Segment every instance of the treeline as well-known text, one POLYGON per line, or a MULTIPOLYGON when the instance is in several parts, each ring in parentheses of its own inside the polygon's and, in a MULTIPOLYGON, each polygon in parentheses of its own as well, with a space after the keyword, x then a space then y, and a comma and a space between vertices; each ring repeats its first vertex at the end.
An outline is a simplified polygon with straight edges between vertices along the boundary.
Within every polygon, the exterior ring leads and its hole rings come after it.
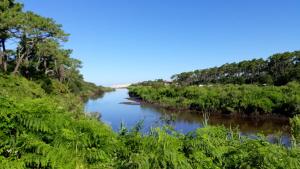
POLYGON ((189 85, 212 84, 217 84, 215 83, 226 84, 230 83, 235 84, 259 84, 280 85, 284 85, 292 81, 300 81, 300 51, 293 52, 288 52, 275 54, 271 56, 266 60, 262 59, 255 59, 247 61, 243 61, 236 63, 231 63, 225 64, 219 67, 216 67, 188 72, 184 72, 179 74, 174 75, 171 77, 175 83, 182 85, 189 85))
POLYGON ((300 165, 300 117, 295 117, 291 120, 292 130, 292 143, 290 148, 281 144, 281 138, 277 137, 274 144, 269 143, 263 135, 257 135, 254 140, 242 135, 235 129, 227 129, 221 126, 205 126, 187 134, 178 133, 170 127, 160 128, 154 128, 147 134, 139 133, 141 127, 140 123, 131 129, 121 126, 119 132, 114 132, 110 127, 87 114, 83 113, 83 102, 71 93, 55 95, 46 93, 35 81, 29 81, 24 77, 8 75, 0 75, 0 169, 48 169, 52 168, 65 169, 84 168, 82 169, 105 168, 134 169, 181 169, 204 168, 221 168, 228 169, 249 168, 272 169, 282 168, 287 169, 297 169, 300 165))
POLYGON ((62 46, 68 39, 68 34, 64 32, 61 25, 50 18, 43 17, 30 11, 24 11, 21 3, 16 2, 13 0, 1 0, 0 3, 0 73, 25 76, 28 79, 38 81, 50 93, 57 81, 66 85, 71 92, 80 94, 83 90, 93 88, 98 91, 102 89, 90 83, 86 83, 79 71, 82 62, 71 57, 72 50, 63 48, 62 46))
POLYGON ((248 115, 257 115, 278 114, 291 117, 296 114, 300 114, 300 95, 299 91, 300 73, 300 51, 275 54, 265 60, 261 59, 255 59, 248 61, 244 61, 237 63, 225 64, 219 67, 216 67, 177 74, 171 77, 172 81, 170 82, 160 79, 146 81, 134 84, 129 89, 130 96, 138 97, 144 101, 160 105, 164 107, 179 109, 180 108, 194 110, 202 112, 216 112, 229 114, 248 115))

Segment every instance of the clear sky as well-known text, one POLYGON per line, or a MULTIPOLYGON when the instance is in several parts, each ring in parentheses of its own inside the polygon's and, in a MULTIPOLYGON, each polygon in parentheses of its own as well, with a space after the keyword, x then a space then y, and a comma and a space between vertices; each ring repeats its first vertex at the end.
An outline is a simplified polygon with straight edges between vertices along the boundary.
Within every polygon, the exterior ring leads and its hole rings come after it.
POLYGON ((33 11, 43 16, 54 18, 58 23, 62 24, 65 31, 71 34, 69 41, 63 46, 74 50, 73 57, 82 60, 84 66, 81 71, 86 80, 105 85, 117 84, 162 78, 167 79, 172 75, 181 72, 221 65, 223 63, 255 58, 266 58, 273 53, 300 50, 300 0, 282 0, 207 0, 18 0, 25 4, 25 9, 33 11))

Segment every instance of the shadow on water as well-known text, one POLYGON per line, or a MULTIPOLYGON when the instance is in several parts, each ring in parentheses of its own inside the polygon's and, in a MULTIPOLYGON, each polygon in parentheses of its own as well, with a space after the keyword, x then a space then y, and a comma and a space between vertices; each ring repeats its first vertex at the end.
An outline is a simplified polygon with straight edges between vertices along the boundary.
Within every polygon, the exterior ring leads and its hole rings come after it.
MULTIPOLYGON (((86 112, 101 112, 101 120, 110 125, 116 131, 118 131, 122 122, 129 128, 134 127, 139 121, 143 121, 144 126, 142 130, 144 132, 149 131, 151 127, 159 127, 167 124, 173 126, 175 130, 185 133, 192 131, 203 126, 204 117, 201 114, 184 111, 171 111, 151 105, 137 102, 126 98, 129 98, 127 89, 119 89, 113 92, 106 93, 100 98, 95 100, 91 99, 86 103, 86 112)), ((253 135, 257 133, 262 133, 268 136, 269 140, 272 142, 276 142, 277 136, 280 135, 283 144, 288 145, 290 138, 290 127, 288 118, 271 117, 265 118, 241 117, 216 114, 210 114, 208 122, 209 125, 224 125, 225 127, 238 128, 243 135, 255 136, 253 135)))
MULTIPOLYGON (((246 117, 233 116, 220 114, 209 114, 209 125, 223 125, 227 127, 238 127, 240 131, 247 133, 256 133, 261 132, 265 134, 271 134, 277 132, 289 133, 290 126, 288 118, 270 117, 266 118, 246 117)), ((141 108, 148 111, 152 111, 159 112, 163 115, 175 116, 177 122, 182 122, 187 124, 194 123, 201 123, 205 120, 202 113, 195 113, 183 111, 170 111, 163 108, 153 107, 150 105, 145 104, 141 104, 141 108)))

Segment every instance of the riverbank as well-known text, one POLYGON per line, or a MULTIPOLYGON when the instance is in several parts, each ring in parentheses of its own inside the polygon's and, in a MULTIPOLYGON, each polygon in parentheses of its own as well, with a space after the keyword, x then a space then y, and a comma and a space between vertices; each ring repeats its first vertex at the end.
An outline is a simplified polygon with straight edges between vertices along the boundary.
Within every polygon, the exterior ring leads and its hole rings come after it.
POLYGON ((195 112, 207 113, 219 113, 237 116, 249 116, 268 117, 272 116, 285 117, 292 117, 295 115, 300 113, 299 104, 300 106, 300 87, 299 83, 290 83, 285 86, 267 86, 245 85, 225 85, 203 86, 200 87, 196 86, 189 86, 183 87, 166 85, 156 86, 131 86, 129 89, 130 96, 151 104, 173 110, 187 110, 195 112))
POLYGON ((244 119, 267 120, 278 120, 289 123, 290 117, 285 116, 280 114, 271 114, 273 113, 267 114, 255 115, 251 115, 240 113, 235 113, 229 114, 231 113, 213 112, 207 112, 196 110, 192 110, 188 107, 176 107, 159 103, 156 102, 146 101, 138 97, 132 97, 134 96, 130 97, 127 99, 133 101, 138 102, 135 104, 145 105, 143 106, 152 107, 158 109, 162 109, 168 112, 179 113, 186 113, 195 115, 203 117, 201 116, 205 115, 219 117, 225 117, 231 119, 241 119, 246 118, 244 119))
POLYGON ((185 120, 193 122, 197 121, 198 123, 202 124, 206 117, 208 121, 209 125, 217 126, 222 125, 228 128, 233 127, 233 128, 237 127, 242 133, 246 134, 263 133, 267 135, 273 135, 279 133, 290 135, 291 131, 291 127, 289 122, 291 118, 281 115, 271 114, 263 115, 259 115, 251 116, 243 114, 225 114, 218 112, 200 112, 195 110, 191 110, 187 108, 177 108, 166 106, 153 102, 147 102, 139 98, 134 98, 132 97, 127 99, 137 102, 140 106, 151 107, 155 109, 165 113, 170 116, 174 116, 173 118, 181 120, 180 116, 181 117, 189 117, 183 119, 185 120))

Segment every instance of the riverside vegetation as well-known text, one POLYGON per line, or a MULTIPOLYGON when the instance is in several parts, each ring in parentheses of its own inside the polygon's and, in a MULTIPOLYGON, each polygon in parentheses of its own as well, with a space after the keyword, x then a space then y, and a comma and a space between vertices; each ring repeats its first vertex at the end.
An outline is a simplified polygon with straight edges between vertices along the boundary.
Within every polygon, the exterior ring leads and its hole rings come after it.
MULTIPOLYGON (((23 77, 17 77, 9 75, 0 75, 0 141, 0 168, 6 169, 29 168, 141 168, 236 168, 298 168, 300 164, 300 117, 294 117, 291 121, 292 126, 293 142, 292 147, 286 147, 280 144, 279 138, 278 143, 270 144, 263 135, 258 135, 256 139, 252 139, 240 135, 238 130, 230 129, 220 126, 206 126, 184 135, 173 130, 169 127, 152 129, 149 133, 143 134, 138 131, 142 128, 140 124, 130 130, 121 125, 119 132, 115 132, 107 125, 83 112, 83 103, 79 96, 71 92, 61 93, 60 88, 54 88, 49 95, 37 82, 27 80, 23 77)), ((56 82, 62 87, 67 87, 63 84, 56 82)))
MULTIPOLYGON (((60 43, 66 40, 67 36, 58 24, 50 18, 45 18, 32 12, 24 11, 22 5, 12 0, 0 0, 0 40, 1 44, 0 61, 0 168, 6 169, 31 168, 37 169, 60 168, 64 169, 95 168, 185 168, 300 168, 300 118, 296 115, 291 121, 293 142, 291 147, 284 147, 280 143, 270 144, 262 135, 258 135, 256 139, 251 139, 240 135, 238 131, 220 126, 206 126, 184 135, 175 131, 171 127, 157 128, 146 134, 139 133, 141 126, 139 122, 136 127, 131 129, 121 126, 119 132, 113 132, 111 128, 102 122, 83 111, 83 100, 89 96, 103 92, 110 89, 85 82, 79 72, 80 62, 70 57, 71 51, 61 48, 60 43), (17 44, 10 49, 6 49, 6 44, 13 41, 17 44)), ((297 84, 289 84, 293 87, 297 87, 297 84)))
POLYGON ((273 55, 266 60, 260 59, 256 59, 249 61, 243 61, 238 63, 226 64, 219 67, 212 68, 190 72, 185 72, 172 76, 173 80, 171 83, 167 83, 162 80, 148 81, 132 85, 129 89, 130 95, 151 103, 155 103, 164 107, 175 108, 181 108, 206 112, 218 112, 227 114, 250 115, 265 115, 276 114, 291 117, 300 113, 300 51, 288 52, 273 55))
POLYGON ((131 96, 139 98, 146 102, 158 104, 164 107, 176 109, 180 109, 193 110, 201 112, 217 112, 226 114, 243 115, 253 115, 257 116, 266 115, 272 115, 276 114, 291 117, 300 113, 300 84, 296 82, 291 82, 283 86, 262 86, 243 84, 245 85, 228 84, 224 85, 202 86, 180 86, 159 84, 161 85, 131 86, 129 89, 131 96))

